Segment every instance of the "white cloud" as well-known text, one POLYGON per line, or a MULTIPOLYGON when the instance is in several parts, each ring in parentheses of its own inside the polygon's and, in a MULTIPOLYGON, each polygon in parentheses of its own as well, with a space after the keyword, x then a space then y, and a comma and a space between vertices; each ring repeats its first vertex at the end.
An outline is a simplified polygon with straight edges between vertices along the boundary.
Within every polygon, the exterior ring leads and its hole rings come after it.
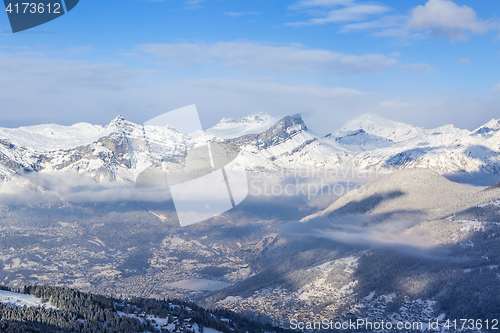
POLYGON ((19 203, 40 204, 62 200, 72 202, 90 202, 137 201, 162 202, 172 199, 167 191, 160 191, 143 189, 139 188, 133 184, 129 184, 104 180, 98 183, 89 175, 81 174, 74 174, 66 172, 56 171, 57 172, 50 171, 46 172, 38 172, 27 174, 23 176, 14 176, 12 180, 0 183, 0 203, 5 204, 19 203), (45 191, 39 191, 42 187, 45 191))
MULTIPOLYGON (((345 24, 341 28, 339 32, 345 33, 349 32, 368 31, 398 27, 402 28, 406 25, 407 17, 402 15, 387 15, 377 20, 371 21, 362 22, 345 24)), ((398 29, 404 34, 407 34, 403 29, 398 29)))
POLYGON ((91 46, 77 46, 73 47, 69 47, 63 51, 73 55, 83 54, 91 51, 95 49, 91 46))
MULTIPOLYGON (((297 229, 299 235, 312 235, 318 237, 330 239, 341 243, 350 244, 359 244, 376 248, 381 248, 390 247, 415 256, 426 256, 433 255, 433 257, 438 258, 447 253, 446 251, 434 251, 434 245, 435 237, 429 233, 425 232, 412 234, 407 233, 407 230, 421 222, 419 219, 412 216, 401 214, 397 214, 392 216, 390 221, 385 220, 381 220, 379 216, 353 215, 334 219, 316 218, 301 224, 297 229)), ((294 224, 289 224, 285 230, 289 232, 294 230, 294 224)))
POLYGON ((412 104, 407 102, 401 102, 389 100, 385 101, 383 101, 379 103, 379 106, 383 108, 406 108, 412 106, 412 104))
POLYGON ((500 94, 500 83, 496 84, 492 89, 491 92, 494 93, 500 94))
POLYGON ((241 16, 245 14, 241 12, 240 12, 224 12, 224 15, 233 16, 241 16))
POLYGON ((187 83, 196 86, 211 88, 235 90, 269 94, 276 96, 280 95, 288 97, 315 98, 327 99, 331 98, 357 96, 362 95, 362 92, 351 88, 339 87, 328 88, 315 85, 309 85, 289 86, 274 82, 256 82, 232 80, 220 79, 196 79, 192 80, 188 80, 187 83))
MULTIPOLYGON (((319 0, 303 0, 292 5, 289 9, 302 11, 316 17, 305 21, 286 23, 285 25, 292 26, 323 25, 328 23, 339 24, 339 32, 343 33, 360 32, 367 32, 373 36, 397 37, 417 39, 440 36, 444 36, 454 40, 467 40, 470 34, 484 34, 490 31, 500 30, 500 20, 493 18, 486 20, 479 19, 473 9, 467 5, 460 6, 450 0, 428 0, 424 5, 420 5, 414 8, 407 14, 398 14, 386 15, 392 8, 372 2, 358 3, 353 1, 319 0), (328 7, 341 6, 344 8, 327 11, 328 7)), ((500 35, 495 38, 500 39, 500 35)))
POLYGON ((0 75, 3 79, 0 82, 0 92, 13 89, 11 88, 15 86, 20 94, 25 93, 25 86, 19 83, 29 81, 42 87, 52 86, 54 90, 57 86, 57 91, 62 92, 72 89, 86 89, 119 90, 123 88, 127 85, 129 80, 150 74, 154 71, 146 70, 130 69, 119 63, 108 64, 96 63, 85 61, 75 61, 60 59, 47 59, 43 57, 14 57, 6 53, 0 53, 0 75))
MULTIPOLYGON (((42 57, 0 53, 0 95, 1 105, 0 112, 1 126, 7 127, 51 123, 70 125, 82 121, 105 125, 119 114, 138 124, 166 111, 194 103, 198 105, 205 128, 213 125, 223 117, 247 115, 258 112, 265 112, 277 116, 285 114, 302 113, 312 127, 324 130, 335 125, 323 124, 321 113, 327 114, 332 110, 361 110, 364 114, 372 103, 373 96, 348 87, 279 83, 273 82, 271 78, 262 78, 268 81, 258 83, 234 80, 222 80, 212 73, 211 80, 186 80, 190 78, 200 78, 195 73, 185 74, 191 70, 183 71, 182 82, 168 68, 164 71, 156 70, 154 75, 148 75, 153 71, 132 69, 122 64, 108 64, 60 59, 47 59, 42 57)), ((293 71, 293 65, 306 66, 311 55, 298 52, 285 68, 293 71)), ((324 63, 329 64, 330 52, 325 52, 327 60, 323 60, 323 52, 311 53, 324 63)), ((350 114, 335 116, 345 122, 350 114)), ((332 114, 330 121, 335 124, 337 120, 332 114)), ((293 47, 279 52, 295 51, 293 47)), ((341 61, 346 62, 350 60, 347 56, 341 61)))
POLYGON ((224 12, 224 15, 238 17, 238 16, 251 15, 257 15, 260 13, 256 12, 252 11, 253 12, 224 12))
POLYGON ((354 0, 303 0, 297 2, 290 6, 290 9, 297 9, 313 7, 329 7, 341 5, 344 6, 350 5, 354 3, 354 0))
POLYGON ((220 118, 227 117, 229 109, 232 117, 241 116, 259 112, 264 112, 276 116, 282 116, 288 114, 300 113, 306 123, 312 130, 321 133, 328 133, 334 131, 344 122, 353 117, 353 113, 365 113, 372 108, 377 98, 375 94, 369 93, 346 87, 327 87, 320 85, 291 85, 275 82, 261 82, 220 79, 193 79, 182 82, 187 86, 185 90, 189 91, 192 96, 197 96, 197 100, 191 101, 197 103, 202 118, 206 116, 212 118, 212 127, 220 118))
POLYGON ((431 34, 435 36, 443 35, 453 40, 468 40, 468 33, 481 34, 487 33, 489 29, 488 23, 477 19, 475 11, 466 5, 460 6, 449 0, 429 0, 424 6, 420 5, 413 9, 411 18, 409 22, 408 27, 413 30, 430 30, 431 34))
POLYGON ((189 66, 197 64, 220 66, 234 70, 253 72, 323 72, 327 71, 342 75, 379 72, 392 67, 396 64, 398 60, 379 54, 352 55, 324 50, 307 49, 299 45, 277 46, 248 42, 220 42, 211 44, 191 44, 187 43, 177 44, 143 44, 138 47, 139 52, 152 56, 168 65, 181 66, 189 66))
POLYGON ((428 64, 422 63, 417 63, 415 64, 406 64, 399 66, 402 68, 407 71, 415 73, 425 73, 433 71, 434 71, 437 69, 432 66, 428 64))
POLYGON ((203 7, 200 5, 201 1, 202 0, 188 0, 184 2, 186 3, 185 4, 187 9, 197 9, 203 7))
POLYGON ((459 58, 457 61, 458 64, 466 64, 470 63, 470 59, 468 58, 459 58))
POLYGON ((306 22, 297 22, 287 23, 286 25, 292 26, 315 25, 322 25, 328 23, 337 23, 357 21, 361 21, 366 19, 370 16, 386 12, 390 9, 385 6, 374 4, 356 4, 354 5, 339 9, 330 11, 325 17, 317 18, 313 18, 306 22))
MULTIPOLYGON (((1 126, 17 126, 51 122, 67 125, 83 121, 104 125, 119 114, 132 121, 139 123, 172 109, 195 103, 199 108, 203 126, 208 129, 223 117, 236 117, 263 111, 275 116, 300 112, 311 130, 327 133, 333 131, 344 122, 363 113, 376 112, 383 116, 421 126, 434 127, 452 122, 458 127, 475 129, 491 118, 498 117, 499 101, 495 94, 483 99, 460 92, 447 96, 443 90, 430 97, 417 91, 405 96, 391 90, 384 93, 386 88, 354 80, 348 87, 336 78, 330 80, 332 72, 339 72, 342 65, 349 74, 354 69, 367 72, 362 65, 368 65, 368 69, 381 68, 375 61, 378 57, 384 66, 388 60, 395 62, 396 54, 390 56, 372 55, 353 56, 322 50, 310 50, 297 45, 282 47, 248 43, 247 48, 234 48, 222 45, 236 54, 224 54, 219 44, 197 45, 188 43, 185 49, 197 51, 190 54, 176 44, 167 50, 174 55, 165 55, 162 48, 154 47, 155 61, 163 61, 192 66, 204 62, 218 67, 199 72, 199 67, 182 68, 160 67, 151 75, 152 71, 135 69, 119 63, 111 64, 83 61, 73 61, 62 58, 47 59, 31 49, 29 53, 0 53, 0 112, 1 126), (248 72, 232 74, 221 70, 220 66, 242 70, 256 68, 261 60, 267 71, 288 70, 295 75, 248 72), (319 80, 308 75, 302 76, 301 71, 313 71, 320 74, 319 80), (322 84, 317 81, 337 83, 322 84), (213 52, 207 56, 204 52, 213 52)), ((151 53, 143 53, 133 68, 144 68, 151 64, 151 53)), ((500 94, 500 83, 493 90, 500 94)))
POLYGON ((368 54, 360 56, 352 55, 343 55, 339 60, 340 67, 338 68, 337 72, 345 75, 358 73, 371 72, 376 72, 387 69, 391 67, 397 63, 397 60, 388 58, 384 55, 376 54, 368 54))
POLYGON ((132 108, 141 104, 139 100, 135 102, 127 96, 131 96, 131 92, 143 87, 144 81, 148 81, 153 70, 130 68, 120 63, 99 63, 87 61, 77 61, 60 58, 47 58, 40 56, 0 53, 0 98, 1 102, 0 117, 3 126, 27 125, 50 122, 68 124, 81 121, 93 121, 105 125, 125 108, 132 108))

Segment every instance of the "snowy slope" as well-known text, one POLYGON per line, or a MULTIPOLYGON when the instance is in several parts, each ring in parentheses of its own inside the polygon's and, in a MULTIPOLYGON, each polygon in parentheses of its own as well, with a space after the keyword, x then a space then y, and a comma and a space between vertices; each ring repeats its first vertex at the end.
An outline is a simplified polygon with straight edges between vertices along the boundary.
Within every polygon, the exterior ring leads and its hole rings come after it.
POLYGON ((6 128, 0 128, 0 138, 7 140, 16 145, 22 146, 26 148, 38 151, 51 151, 61 149, 67 149, 91 143, 113 131, 113 127, 104 127, 87 123, 78 123, 71 126, 64 126, 53 124, 39 125, 26 127, 22 127, 14 129, 6 128))
POLYGON ((492 119, 492 120, 475 130, 472 134, 474 135, 478 135, 488 137, 490 137, 494 135, 500 130, 500 120, 498 120, 492 119))
POLYGON ((441 173, 470 172, 480 172, 499 173, 499 150, 498 129, 491 129, 493 121, 484 126, 490 128, 488 136, 476 135, 477 130, 471 133, 467 130, 459 129, 452 125, 447 125, 432 129, 419 128, 406 124, 389 121, 373 115, 365 115, 347 123, 339 132, 340 135, 356 129, 394 141, 394 144, 357 154, 351 161, 360 170, 396 170, 408 168, 428 168, 441 173))
POLYGON ((440 214, 449 206, 462 200, 466 197, 470 206, 475 195, 479 190, 473 187, 452 182, 432 170, 418 168, 414 169, 403 170, 389 174, 356 190, 350 192, 340 198, 322 212, 307 217, 302 220, 307 221, 314 217, 324 216, 335 212, 335 216, 353 214, 386 214, 392 212, 400 212, 404 208, 406 214, 417 212, 431 212, 438 209, 440 214))
POLYGON ((404 123, 392 121, 373 114, 364 114, 347 122, 337 133, 337 136, 341 136, 348 132, 362 129, 367 133, 377 136, 382 137, 395 142, 398 142, 410 139, 420 135, 424 130, 423 128, 415 127, 404 123))
POLYGON ((56 309, 50 303, 46 302, 44 303, 41 298, 38 298, 33 295, 16 293, 4 290, 0 290, 0 302, 12 306, 21 307, 25 306, 32 307, 40 306, 46 309, 56 309))

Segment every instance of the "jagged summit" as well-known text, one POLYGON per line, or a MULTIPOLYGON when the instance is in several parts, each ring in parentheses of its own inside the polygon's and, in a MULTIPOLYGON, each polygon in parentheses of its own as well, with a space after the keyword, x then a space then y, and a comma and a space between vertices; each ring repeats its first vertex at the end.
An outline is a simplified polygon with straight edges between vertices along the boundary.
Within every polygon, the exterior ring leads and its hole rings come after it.
POLYGON ((495 184, 487 188, 486 189, 486 190, 499 189, 500 189, 500 181, 495 184))
POLYGON ((128 121, 124 118, 121 114, 119 115, 112 120, 111 121, 109 124, 109 125, 118 124, 128 121))
POLYGON ((131 127, 141 126, 125 119, 122 115, 118 115, 117 117, 112 120, 109 124, 104 127, 106 128, 113 129, 117 129, 124 130, 131 127))
POLYGON ((111 121, 111 123, 124 121, 126 120, 121 114, 119 115, 111 121))

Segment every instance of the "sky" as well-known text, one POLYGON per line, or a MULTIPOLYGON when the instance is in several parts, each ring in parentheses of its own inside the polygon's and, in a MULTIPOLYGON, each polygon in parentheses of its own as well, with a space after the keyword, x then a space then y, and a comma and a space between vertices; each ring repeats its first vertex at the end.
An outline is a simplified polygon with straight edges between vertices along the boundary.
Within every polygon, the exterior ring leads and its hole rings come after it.
POLYGON ((47 123, 67 125, 82 122, 105 125, 118 115, 137 123, 142 123, 165 112, 195 103, 204 128, 212 126, 222 118, 231 118, 262 112, 277 116, 300 113, 311 130, 320 133, 332 133, 350 119, 366 113, 374 113, 389 119, 431 128, 449 124, 472 130, 494 118, 500 119, 500 0, 465 1, 455 0, 402 1, 326 0, 82 0, 72 11, 39 27, 13 34, 6 13, 0 13, 0 127, 16 127, 47 123))

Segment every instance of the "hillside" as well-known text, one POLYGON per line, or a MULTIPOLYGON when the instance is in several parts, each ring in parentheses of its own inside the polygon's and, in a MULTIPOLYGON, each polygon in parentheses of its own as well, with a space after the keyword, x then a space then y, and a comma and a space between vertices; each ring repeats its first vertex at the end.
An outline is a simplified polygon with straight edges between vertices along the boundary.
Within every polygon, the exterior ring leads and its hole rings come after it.
POLYGON ((45 333, 86 332, 90 333, 109 332, 182 332, 191 333, 270 332, 285 332, 285 330, 251 321, 230 311, 208 311, 195 304, 174 299, 159 300, 129 297, 104 296, 95 294, 78 292, 78 290, 60 287, 36 286, 30 286, 16 292, 4 287, 0 291, 0 330, 6 333, 17 332, 22 333, 41 332, 45 333))
POLYGON ((414 169, 392 173, 342 197, 323 212, 285 226, 279 235, 264 248, 253 263, 256 275, 221 291, 208 300, 221 308, 248 310, 272 300, 266 307, 267 312, 277 311, 280 315, 279 320, 286 322, 312 311, 311 317, 336 316, 342 318, 368 318, 374 320, 391 319, 395 321, 440 318, 450 319, 474 315, 482 319, 500 312, 500 294, 496 292, 499 281, 500 249, 500 190, 496 188, 490 190, 453 183, 433 171, 422 169, 414 169))
POLYGON ((431 215, 438 208, 442 215, 448 209, 457 209, 448 207, 458 204, 462 199, 467 198, 469 206, 472 197, 479 192, 477 188, 452 182, 435 172, 427 169, 409 169, 392 173, 348 193, 336 201, 325 210, 304 218, 300 221, 306 221, 316 217, 325 216, 334 217, 352 214, 384 214, 402 211, 431 215))
POLYGON ((488 189, 496 189, 500 188, 500 182, 497 182, 497 183, 487 188, 488 189))

